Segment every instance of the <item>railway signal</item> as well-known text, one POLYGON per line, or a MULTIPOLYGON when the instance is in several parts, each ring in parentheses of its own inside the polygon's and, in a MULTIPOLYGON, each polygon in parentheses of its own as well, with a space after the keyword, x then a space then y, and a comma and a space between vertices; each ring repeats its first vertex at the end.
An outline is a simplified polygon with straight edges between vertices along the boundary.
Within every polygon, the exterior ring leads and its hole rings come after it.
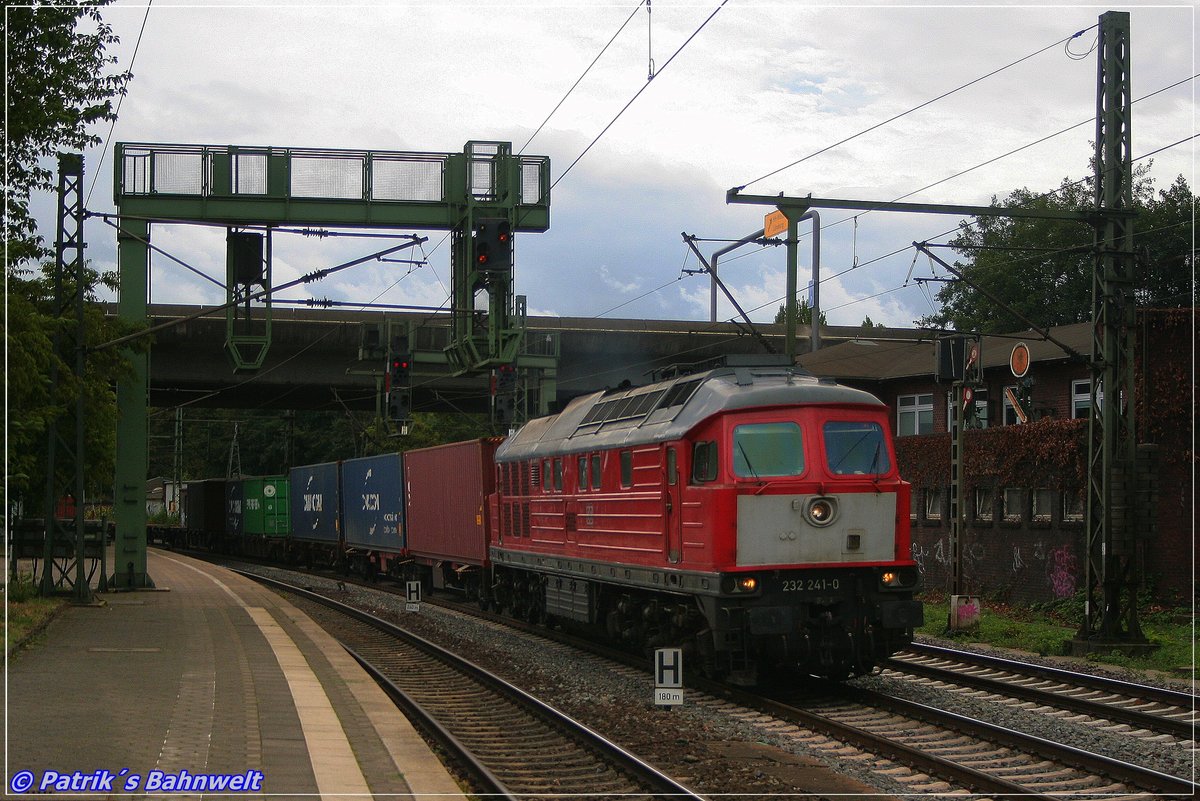
POLYGON ((475 270, 486 272, 500 272, 512 270, 512 234, 510 222, 504 219, 483 219, 476 225, 474 251, 475 270))
POLYGON ((411 399, 412 357, 411 353, 394 353, 389 359, 387 403, 389 419, 397 423, 406 423, 410 420, 412 403, 411 399))
POLYGON ((515 366, 505 364, 496 368, 493 389, 493 421, 498 424, 507 424, 513 422, 515 414, 516 402, 517 376, 515 366))

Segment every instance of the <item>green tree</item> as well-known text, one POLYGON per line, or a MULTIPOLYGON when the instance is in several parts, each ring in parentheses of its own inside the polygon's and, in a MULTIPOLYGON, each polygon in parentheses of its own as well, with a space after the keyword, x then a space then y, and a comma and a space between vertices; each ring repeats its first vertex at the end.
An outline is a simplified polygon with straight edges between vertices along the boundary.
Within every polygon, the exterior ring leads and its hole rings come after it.
POLYGON ((8 265, 10 269, 27 261, 50 256, 36 232, 36 224, 28 209, 32 192, 53 190, 55 177, 46 160, 60 150, 80 151, 102 141, 92 128, 94 123, 115 121, 114 99, 124 94, 131 74, 111 71, 117 60, 106 51, 119 41, 96 7, 105 1, 86 5, 62 5, 6 6, 6 56, 7 148, 5 157, 6 207, 5 229, 8 265))
MULTIPOLYGON (((800 325, 811 325, 812 321, 813 311, 806 299, 802 298, 795 303, 797 324, 800 325)), ((778 309, 774 321, 775 323, 780 324, 786 322, 786 306, 781 304, 778 309)), ((826 316, 822 311, 820 318, 820 325, 825 326, 829 325, 826 316)))
POLYGON ((872 321, 869 315, 866 315, 860 326, 862 329, 882 329, 887 327, 884 323, 876 323, 872 321))
MULTIPOLYGON (((1092 314, 1093 232, 1086 224, 1051 220, 980 217, 972 226, 964 222, 957 237, 950 242, 964 257, 954 265, 973 283, 985 288, 1029 319, 1047 327, 1088 321, 1092 314)), ((1135 170, 1134 203, 1139 212, 1134 224, 1134 243, 1138 258, 1138 283, 1135 291, 1139 305, 1163 308, 1190 305, 1195 263, 1191 239, 1195 224, 1195 199, 1182 175, 1168 189, 1155 192, 1148 165, 1135 170)), ((936 296, 942 305, 940 312, 921 318, 919 325, 987 333, 1003 333, 1027 328, 1026 324, 962 280, 945 284, 936 296)), ((1073 181, 1067 177, 1056 192, 1044 197, 1024 188, 1013 191, 1003 202, 993 198, 992 205, 1054 210, 1087 208, 1093 203, 1091 181, 1073 181)))
MULTIPOLYGON (((115 433, 115 408, 111 383, 120 373, 122 361, 110 352, 90 356, 82 387, 75 381, 70 367, 53 347, 55 333, 64 342, 74 342, 74 315, 61 316, 53 306, 53 289, 43 260, 52 255, 37 232, 29 207, 33 192, 54 190, 53 155, 60 150, 78 151, 101 141, 90 126, 115 119, 113 100, 124 93, 130 75, 112 71, 114 59, 106 50, 118 40, 93 5, 38 5, 30 7, 6 6, 6 148, 3 165, 5 180, 5 339, 8 356, 6 377, 7 419, 6 495, 9 502, 26 499, 26 512, 37 514, 44 489, 46 432, 49 421, 71 410, 80 391, 86 399, 87 471, 92 487, 110 487, 115 433), (58 392, 50 393, 50 365, 57 364, 60 378, 58 392)), ((86 310, 87 343, 93 346, 120 333, 116 324, 106 324, 97 307, 86 310)), ((105 279, 89 269, 82 292, 94 301, 94 288, 105 279)), ((67 299, 76 288, 73 275, 63 281, 67 299)))

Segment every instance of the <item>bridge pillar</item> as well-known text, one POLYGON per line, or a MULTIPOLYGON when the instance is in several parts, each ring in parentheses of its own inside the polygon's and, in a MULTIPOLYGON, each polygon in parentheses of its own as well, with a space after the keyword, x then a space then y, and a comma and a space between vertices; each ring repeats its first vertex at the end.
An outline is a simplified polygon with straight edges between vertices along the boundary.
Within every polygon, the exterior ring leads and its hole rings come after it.
MULTIPOLYGON (((146 502, 145 498, 148 463, 148 432, 147 428, 149 355, 147 348, 139 352, 128 350, 124 354, 131 366, 131 374, 118 381, 114 511, 116 534, 113 574, 109 582, 109 587, 123 589, 153 588, 154 584, 147 572, 146 502)), ((147 317, 149 225, 146 221, 123 218, 118 231, 118 252, 120 291, 118 314, 120 319, 143 325, 147 317)))

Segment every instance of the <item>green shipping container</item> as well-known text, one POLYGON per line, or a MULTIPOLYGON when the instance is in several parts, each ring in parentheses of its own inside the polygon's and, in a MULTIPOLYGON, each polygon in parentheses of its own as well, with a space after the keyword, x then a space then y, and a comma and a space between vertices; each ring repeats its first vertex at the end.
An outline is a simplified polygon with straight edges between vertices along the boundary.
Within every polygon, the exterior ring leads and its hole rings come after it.
POLYGON ((288 476, 270 476, 258 478, 247 478, 243 480, 243 531, 246 536, 287 537, 289 527, 288 476))

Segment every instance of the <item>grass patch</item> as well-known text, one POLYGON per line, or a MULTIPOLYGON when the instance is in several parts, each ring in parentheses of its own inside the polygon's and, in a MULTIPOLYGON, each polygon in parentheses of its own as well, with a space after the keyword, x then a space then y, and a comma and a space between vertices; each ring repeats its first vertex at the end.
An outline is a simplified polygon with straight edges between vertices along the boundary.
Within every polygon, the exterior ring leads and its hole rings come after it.
POLYGON ((63 598, 43 598, 37 594, 37 589, 29 576, 23 575, 9 582, 7 589, 7 606, 8 624, 5 630, 5 649, 8 654, 19 644, 39 629, 64 606, 69 602, 63 598))
MULTIPOLYGON (((1082 619, 1082 605, 1071 602, 1044 607, 1013 607, 984 600, 980 626, 975 632, 947 634, 948 600, 945 596, 924 597, 926 624, 916 631, 923 635, 1026 651, 1044 656, 1064 654, 1064 641, 1074 638, 1082 619)), ((1088 654, 1088 661, 1143 671, 1159 671, 1183 678, 1192 678, 1195 635, 1193 616, 1189 610, 1148 607, 1138 612, 1144 635, 1159 647, 1156 651, 1142 656, 1130 657, 1117 652, 1088 654)))

